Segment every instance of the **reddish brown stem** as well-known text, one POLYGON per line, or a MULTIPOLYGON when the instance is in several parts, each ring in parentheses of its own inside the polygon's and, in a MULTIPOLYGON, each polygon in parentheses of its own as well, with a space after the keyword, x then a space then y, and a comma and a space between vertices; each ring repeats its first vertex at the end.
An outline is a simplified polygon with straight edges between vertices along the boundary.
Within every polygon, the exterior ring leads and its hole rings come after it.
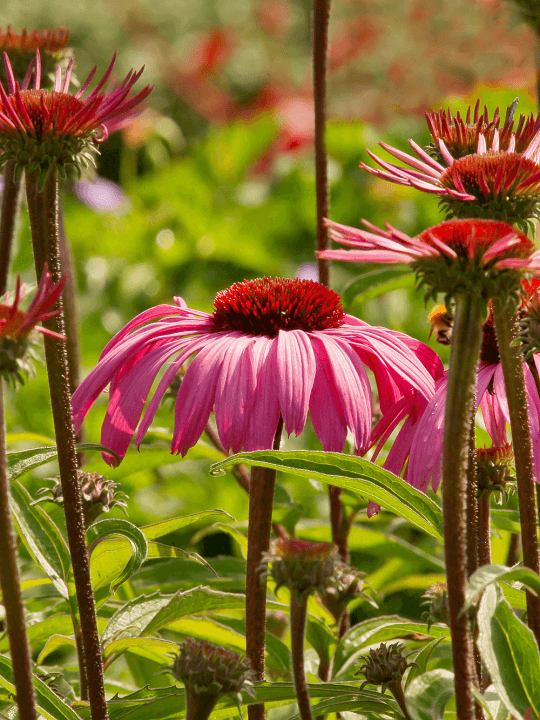
POLYGON ((31 661, 25 624, 24 611, 17 558, 17 544, 11 518, 9 494, 9 484, 6 460, 6 441, 3 387, 3 380, 0 378, 0 549, 0 583, 8 633, 19 717, 28 720, 37 720, 38 715, 36 708, 32 677, 31 661))
POLYGON ((470 446, 471 419, 473 415, 476 384, 476 371, 479 355, 485 305, 479 296, 458 296, 456 303, 456 313, 453 331, 446 403, 443 445, 443 511, 447 580, 457 714, 460 720, 474 720, 476 716, 475 705, 472 689, 475 676, 472 640, 467 613, 460 613, 464 605, 468 577, 467 548, 467 493, 470 446))
POLYGON ((4 183, 2 195, 2 202, 0 220, 0 295, 4 294, 7 290, 8 281, 11 264, 11 259, 14 241, 19 214, 22 195, 22 177, 15 179, 16 162, 12 161, 7 161, 4 167, 3 178, 4 183))
MULTIPOLYGON (((519 346, 514 343, 517 332, 517 320, 515 304, 509 301, 505 303, 498 298, 492 299, 493 315, 506 390, 511 425, 516 471, 524 565, 539 574, 540 570, 540 561, 538 545, 535 486, 532 444, 529 422, 522 354, 519 346)), ((527 613, 527 623, 540 644, 540 598, 526 591, 527 613)))
MULTIPOLYGON (((68 365, 65 344, 54 338, 45 336, 45 350, 52 410, 58 451, 58 459, 68 540, 77 598, 85 663, 87 671, 88 691, 92 720, 108 720, 108 714, 106 706, 101 649, 85 537, 85 527, 79 479, 74 430, 71 415, 71 397, 69 383, 68 365)), ((58 240, 58 181, 55 173, 51 169, 47 175, 42 189, 38 190, 38 174, 27 170, 26 179, 28 204, 37 277, 41 278, 46 262, 55 282, 60 281, 61 273, 58 240)), ((65 334, 63 312, 43 322, 45 327, 57 333, 65 334)))
POLYGON ((487 565, 491 564, 490 529, 490 497, 489 493, 483 493, 478 502, 479 518, 478 526, 479 554, 479 566, 487 565))
MULTIPOLYGON (((273 502, 276 473, 274 469, 253 466, 251 472, 249 500, 248 541, 246 576, 246 653, 255 673, 256 680, 264 681, 265 675, 266 586, 266 582, 261 575, 261 566, 263 554, 269 551, 273 502)), ((265 716, 264 704, 253 704, 248 707, 248 720, 263 720, 265 716)), ((283 421, 280 417, 272 449, 279 449, 283 425, 283 421)))
MULTIPOLYGON (((324 218, 328 216, 329 200, 328 195, 327 158, 325 140, 326 108, 327 68, 328 34, 330 11, 330 0, 314 0, 313 25, 313 78, 315 129, 315 160, 316 182, 317 236, 317 250, 324 250, 328 248, 328 231, 324 224, 324 218)), ((330 286, 330 261, 318 258, 319 282, 325 286, 330 286)))
POLYGON ((293 675, 299 711, 301 720, 313 720, 311 705, 307 685, 304 664, 304 641, 307 611, 307 597, 301 597, 294 590, 291 592, 290 611, 291 641, 291 656, 293 675))

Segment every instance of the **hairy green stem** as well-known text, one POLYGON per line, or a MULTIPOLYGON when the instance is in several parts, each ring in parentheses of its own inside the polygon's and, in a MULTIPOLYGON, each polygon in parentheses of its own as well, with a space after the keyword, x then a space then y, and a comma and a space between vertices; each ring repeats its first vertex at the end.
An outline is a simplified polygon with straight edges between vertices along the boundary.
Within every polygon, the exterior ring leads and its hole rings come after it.
MULTIPOLYGON (((522 354, 520 348, 514 341, 517 334, 517 316, 515 303, 509 300, 505 302, 498 298, 492 298, 493 316, 506 390, 511 425, 516 471, 524 565, 539 574, 540 570, 540 561, 538 545, 534 470, 531 435, 530 430, 522 354)), ((526 595, 528 624, 540 645, 540 598, 527 591, 526 595)))
POLYGON ((296 591, 292 590, 290 604, 291 649, 291 656, 293 675, 296 693, 296 698, 299 710, 301 720, 313 720, 313 717, 306 679, 304 663, 304 642, 307 613, 307 603, 308 595, 301 596, 296 591))
MULTIPOLYGON (((45 336, 45 350, 52 410, 58 451, 58 459, 68 540, 77 598, 88 689, 92 720, 108 720, 105 696, 102 658, 85 536, 85 527, 75 445, 75 437, 71 414, 71 398, 67 357, 64 344, 53 338, 45 336)), ((27 195, 37 278, 41 278, 46 262, 55 282, 59 282, 61 275, 58 236, 58 216, 59 208, 57 173, 51 170, 47 174, 42 190, 38 189, 38 174, 27 170, 26 177, 27 195)), ((64 334, 64 318, 62 313, 43 322, 45 327, 58 333, 64 334)), ((81 676, 85 672, 83 666, 81 676)))
POLYGON ((2 195, 2 201, 0 217, 0 295, 4 295, 7 290, 8 280, 11 264, 11 258, 19 215, 22 193, 22 177, 15 179, 16 162, 12 161, 7 161, 4 167, 3 178, 4 183, 2 195))
POLYGON ((490 518, 490 493, 483 493, 478 502, 478 511, 479 521, 478 525, 479 531, 478 536, 479 566, 482 566, 491 564, 491 549, 490 518))
POLYGON ((13 670, 17 704, 19 709, 19 717, 28 720, 37 720, 38 715, 36 707, 32 677, 31 660, 25 624, 24 611, 17 558, 17 543, 12 523, 10 508, 9 485, 6 457, 6 435, 4 405, 4 382, 0 377, 0 549, 0 585, 2 592, 2 602, 4 606, 13 670))
POLYGON ((453 330, 444 427, 442 470, 445 553, 449 602, 449 614, 452 642, 457 714, 460 720, 475 720, 476 714, 472 688, 475 676, 472 639, 467 613, 460 613, 464 605, 468 577, 467 532, 467 491, 470 448, 471 418, 473 414, 476 388, 476 371, 479 358, 485 302, 478 295, 458 296, 453 330))
MULTIPOLYGON (((266 619, 266 582, 261 573, 263 554, 269 550, 276 471, 269 468, 253 466, 251 472, 249 499, 248 542, 246 576, 246 654, 251 663, 257 681, 263 681, 265 677, 265 641, 266 619)), ((253 704, 248 707, 248 720, 263 720, 265 716, 264 704, 253 704)), ((279 450, 283 421, 280 417, 272 449, 279 450)))
POLYGON ((467 472, 467 549, 468 557, 467 564, 469 577, 475 572, 478 567, 478 556, 479 546, 478 542, 479 524, 479 513, 477 493, 478 485, 477 481, 476 468, 475 429, 475 416, 474 409, 475 405, 473 403, 473 412, 471 420, 469 443, 469 460, 467 472))

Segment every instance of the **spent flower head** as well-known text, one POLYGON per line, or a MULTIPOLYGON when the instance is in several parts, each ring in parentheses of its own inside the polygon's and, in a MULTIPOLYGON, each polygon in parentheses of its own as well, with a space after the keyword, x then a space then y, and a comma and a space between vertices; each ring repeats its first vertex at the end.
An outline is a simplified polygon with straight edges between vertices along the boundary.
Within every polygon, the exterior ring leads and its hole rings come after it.
MULTIPOLYGON (((120 507, 127 515, 127 495, 121 491, 117 491, 118 484, 95 472, 91 473, 79 470, 77 472, 81 490, 81 494, 85 524, 87 530, 102 514, 107 513, 114 507, 120 507)), ((50 501, 63 506, 63 494, 61 481, 58 477, 51 488, 41 488, 36 495, 41 496, 37 502, 50 501)))
POLYGON ((67 167, 72 166, 80 173, 81 169, 94 166, 98 145, 106 140, 109 133, 119 128, 136 112, 138 107, 152 90, 147 86, 135 95, 131 95, 131 90, 144 71, 130 72, 117 87, 107 87, 116 59, 115 54, 103 77, 92 91, 87 94, 90 83, 96 71, 95 67, 76 94, 69 94, 69 89, 74 61, 73 57, 64 71, 58 66, 53 89, 47 90, 41 87, 42 72, 40 51, 36 50, 35 57, 21 85, 15 78, 9 58, 4 54, 7 76, 7 91, 0 82, 0 165, 9 160, 15 161, 19 172, 26 167, 39 172, 43 178, 51 167, 55 167, 64 176, 67 167), (34 80, 30 87, 33 72, 34 80))
POLYGON ((33 299, 26 312, 20 308, 20 303, 27 291, 26 285, 21 285, 20 275, 17 278, 17 282, 12 304, 10 292, 6 293, 4 301, 0 306, 0 375, 6 380, 14 383, 18 382, 24 383, 24 375, 32 374, 32 365, 29 361, 35 358, 34 350, 37 343, 38 333, 65 340, 63 336, 37 324, 57 314, 59 310, 53 310, 62 292, 65 282, 65 278, 55 284, 46 266, 33 299))
MULTIPOLYGON (((67 47, 69 39, 69 31, 64 28, 40 31, 36 29, 29 33, 25 27, 20 33, 15 33, 9 25, 5 31, 0 30, 0 53, 7 53, 14 78, 22 84, 37 51, 40 51, 41 61, 42 85, 48 87, 54 85, 54 80, 57 67, 66 67, 72 55, 72 49, 67 47)), ((5 67, 0 64, 0 82, 8 85, 8 74, 5 67)))
POLYGON ((456 295, 481 292, 485 298, 518 293, 521 279, 525 273, 540 273, 540 252, 524 234, 506 223, 492 220, 473 219, 469 220, 451 220, 429 228, 416 237, 410 237, 387 223, 384 231, 363 220, 366 229, 357 229, 326 220, 332 239, 355 249, 351 250, 330 250, 318 253, 323 258, 356 262, 371 262, 387 264, 407 264, 416 272, 419 285, 426 287, 426 297, 435 296, 441 292, 445 292, 448 301, 456 295))
POLYGON ((276 584, 276 593, 282 585, 286 587, 292 592, 303 598, 315 592, 324 592, 330 582, 340 562, 336 548, 329 543, 304 541, 294 538, 285 538, 281 537, 274 542, 269 553, 263 555, 262 569, 266 569, 267 564, 270 564, 270 573, 276 584))

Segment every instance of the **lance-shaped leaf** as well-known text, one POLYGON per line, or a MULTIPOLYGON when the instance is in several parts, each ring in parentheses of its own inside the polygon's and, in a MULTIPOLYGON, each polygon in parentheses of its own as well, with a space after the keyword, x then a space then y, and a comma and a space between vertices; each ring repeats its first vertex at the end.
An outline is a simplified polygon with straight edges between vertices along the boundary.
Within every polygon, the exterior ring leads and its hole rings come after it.
POLYGON ((530 569, 522 566, 510 568, 502 565, 489 565, 479 568, 471 577, 466 592, 466 601, 463 611, 467 610, 491 583, 504 581, 508 583, 517 582, 524 584, 536 595, 540 595, 540 576, 530 569))
POLYGON ((372 500, 438 539, 442 539, 442 514, 440 508, 428 497, 392 473, 362 458, 338 453, 313 451, 264 451, 245 453, 239 453, 211 466, 211 473, 215 475, 222 473, 224 468, 231 464, 241 462, 246 464, 274 468, 301 477, 318 480, 350 491, 367 499, 372 500))

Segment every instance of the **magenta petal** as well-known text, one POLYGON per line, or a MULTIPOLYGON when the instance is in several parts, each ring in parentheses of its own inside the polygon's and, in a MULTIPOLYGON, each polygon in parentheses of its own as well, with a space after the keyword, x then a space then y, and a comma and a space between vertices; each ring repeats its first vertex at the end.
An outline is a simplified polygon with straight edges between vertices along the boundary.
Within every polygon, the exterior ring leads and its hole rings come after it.
POLYGON ((287 434, 294 432, 298 436, 305 425, 311 393, 316 373, 316 360, 309 336, 302 330, 284 331, 280 330, 277 341, 277 356, 278 392, 280 408, 287 434))
POLYGON ((381 508, 382 507, 373 501, 369 501, 367 511, 367 517, 370 518, 378 514, 381 508))
MULTIPOLYGON (((136 355, 129 365, 123 366, 127 370, 111 389, 109 403, 101 434, 101 441, 103 445, 111 449, 122 459, 128 448, 140 418, 148 394, 156 376, 166 359, 176 351, 175 347, 169 344, 152 350, 143 356, 136 355)), ((116 464, 113 457, 103 452, 104 460, 112 465, 116 464)))
POLYGON ((335 384, 329 374, 329 367, 324 349, 314 344, 313 348, 317 358, 317 369, 310 399, 309 410, 313 427, 316 435, 321 442, 324 450, 328 452, 341 452, 344 448, 347 435, 347 423, 344 417, 335 384))
POLYGON ((239 452, 242 447, 245 434, 251 413, 257 381, 252 360, 252 355, 249 350, 250 346, 257 342, 257 338, 236 333, 231 333, 235 338, 234 343, 227 348, 216 389, 215 406, 215 412, 218 434, 225 449, 234 453, 239 452))
POLYGON ((500 445, 506 442, 506 419, 501 408, 498 395, 487 391, 488 386, 496 371, 498 365, 490 364, 485 364, 479 368, 477 382, 477 400, 480 399, 480 406, 486 429, 491 438, 494 445, 500 445))
POLYGON ((277 339, 262 336, 257 339, 257 344, 251 347, 255 356, 253 360, 257 382, 251 414, 247 428, 244 443, 244 450, 249 451, 272 448, 280 416, 278 393, 277 346, 277 339))
POLYGON ((407 482, 423 492, 427 491, 430 481, 434 490, 438 488, 441 477, 441 464, 444 420, 447 384, 447 374, 437 382, 437 390, 428 404, 420 420, 412 443, 406 475, 407 482))
POLYGON ((215 340, 202 349, 189 366, 182 381, 175 405, 175 422, 171 449, 172 453, 181 453, 183 457, 191 447, 196 444, 203 432, 209 418, 214 402, 216 388, 225 353, 230 343, 235 341, 226 336, 215 334, 215 340))

